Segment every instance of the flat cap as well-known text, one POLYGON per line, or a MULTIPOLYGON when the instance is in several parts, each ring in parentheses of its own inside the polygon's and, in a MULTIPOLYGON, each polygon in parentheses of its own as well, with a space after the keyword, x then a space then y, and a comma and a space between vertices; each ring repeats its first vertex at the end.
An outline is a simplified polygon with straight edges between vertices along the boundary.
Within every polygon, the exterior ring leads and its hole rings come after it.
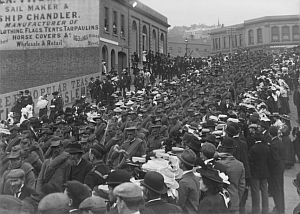
POLYGON ((89 210, 93 212, 97 212, 106 211, 106 204, 105 199, 102 198, 98 196, 92 196, 85 199, 85 200, 80 203, 79 208, 81 210, 89 210))
POLYGON ((118 185, 113 191, 113 194, 116 196, 120 197, 127 200, 133 201, 143 199, 143 193, 141 188, 135 184, 128 182, 118 185))

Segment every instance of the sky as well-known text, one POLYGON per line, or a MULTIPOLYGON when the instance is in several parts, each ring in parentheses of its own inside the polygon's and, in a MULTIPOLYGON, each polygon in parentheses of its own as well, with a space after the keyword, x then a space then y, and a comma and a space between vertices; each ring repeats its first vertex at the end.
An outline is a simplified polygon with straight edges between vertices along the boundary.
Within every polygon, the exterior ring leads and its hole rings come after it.
POLYGON ((300 0, 139 0, 143 3, 149 6, 155 10, 166 16, 171 27, 176 26, 183 26, 181 25, 189 26, 192 24, 205 24, 210 25, 217 24, 219 18, 220 24, 229 25, 242 23, 245 20, 266 16, 279 15, 300 15, 300 0))

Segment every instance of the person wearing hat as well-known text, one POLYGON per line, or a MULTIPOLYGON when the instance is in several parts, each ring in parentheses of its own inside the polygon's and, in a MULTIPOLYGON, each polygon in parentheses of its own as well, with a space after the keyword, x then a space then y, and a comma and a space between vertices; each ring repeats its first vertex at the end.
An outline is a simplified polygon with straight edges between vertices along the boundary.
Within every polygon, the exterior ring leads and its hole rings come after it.
POLYGON ((73 209, 78 209, 81 202, 92 195, 92 193, 90 189, 87 185, 81 183, 81 182, 74 180, 70 180, 72 181, 67 181, 64 186, 65 186, 64 193, 65 194, 70 198, 70 205, 72 208, 73 209))
POLYGON ((110 160, 109 158, 108 163, 111 164, 117 168, 121 168, 124 166, 126 159, 130 159, 134 156, 136 157, 140 157, 146 154, 146 143, 141 139, 137 137, 136 136, 136 132, 137 128, 134 126, 130 126, 132 127, 125 128, 126 139, 121 146, 117 145, 111 148, 115 151, 111 154, 110 160))
POLYGON ((97 196, 92 196, 87 198, 84 201, 83 200, 79 206, 79 210, 81 214, 106 214, 106 203, 105 199, 102 198, 97 196))
POLYGON ((252 207, 252 213, 260 213, 266 214, 269 212, 268 191, 268 182, 269 174, 268 159, 270 155, 269 149, 267 144, 262 141, 262 133, 257 130, 252 135, 255 140, 254 145, 250 148, 249 153, 249 159, 251 175, 250 184, 251 189, 252 207), (262 206, 262 210, 260 210, 260 194, 261 196, 262 206))
POLYGON ((283 144, 278 135, 278 127, 277 127, 273 125, 269 129, 269 133, 271 137, 271 139, 269 147, 270 151, 269 168, 270 172, 269 183, 269 191, 273 197, 275 206, 274 211, 278 213, 285 213, 284 188, 284 153, 285 149, 283 144))
POLYGON ((164 177, 159 173, 154 171, 150 171, 146 173, 143 181, 141 181, 141 186, 143 186, 144 197, 146 201, 145 206, 145 210, 142 210, 146 213, 161 213, 166 214, 170 213, 175 214, 181 214, 182 212, 181 208, 175 205, 168 203, 164 200, 162 199, 162 195, 166 194, 168 189, 164 182, 164 177))
POLYGON ((76 180, 82 183, 84 183, 84 180, 86 176, 90 171, 93 168, 91 163, 86 160, 82 158, 83 152, 81 144, 77 142, 68 144, 65 150, 70 156, 69 159, 71 166, 70 175, 69 180, 76 180))
POLYGON ((219 158, 215 163, 215 168, 228 175, 230 182, 228 189, 231 200, 231 207, 229 208, 229 212, 238 214, 239 212, 239 204, 244 192, 246 183, 245 178, 245 172, 244 165, 233 156, 234 151, 235 151, 234 141, 231 137, 225 136, 221 142, 220 146, 218 148, 218 158, 219 158))
POLYGON ((114 188, 121 184, 126 182, 130 182, 131 176, 131 175, 128 171, 120 169, 118 169, 109 173, 107 179, 106 178, 106 183, 108 187, 108 191, 106 190, 101 189, 100 186, 99 186, 95 188, 94 187, 95 195, 99 196, 108 200, 107 209, 111 214, 118 213, 116 203, 116 198, 113 193, 114 188))
POLYGON ((36 194, 35 190, 25 185, 25 174, 24 170, 20 169, 13 169, 8 173, 7 178, 9 182, 11 191, 11 194, 15 197, 20 199, 23 200, 27 197, 29 197, 33 194, 36 194))
POLYGON ((84 180, 85 185, 86 183, 92 190, 96 186, 104 184, 105 182, 110 169, 109 168, 104 162, 103 160, 104 156, 106 153, 105 147, 103 145, 98 143, 92 146, 89 151, 89 159, 91 162, 93 166, 92 170, 87 174, 84 180))
POLYGON ((69 154, 64 151, 63 152, 63 147, 62 143, 60 139, 56 139, 54 138, 51 142, 50 146, 45 155, 48 156, 49 154, 49 158, 44 161, 42 165, 41 170, 38 176, 36 186, 36 190, 38 193, 42 193, 43 186, 48 185, 54 185, 57 189, 57 191, 63 191, 64 186, 63 188, 64 183, 68 180, 69 173, 68 173, 71 167, 70 163, 69 162, 69 154))
POLYGON ((69 214, 69 212, 72 208, 70 205, 70 199, 66 194, 62 193, 52 193, 47 195, 39 202, 38 207, 38 213, 43 214, 69 214))
POLYGON ((25 90, 24 92, 25 92, 23 96, 22 97, 22 102, 21 100, 22 104, 22 108, 24 108, 28 105, 32 105, 33 107, 34 102, 33 104, 33 99, 31 95, 30 94, 29 90, 25 90))
POLYGON ((147 153, 148 153, 156 149, 160 149, 162 146, 163 141, 165 140, 160 134, 160 130, 162 126, 160 125, 152 125, 151 128, 151 133, 148 138, 147 153))
POLYGON ((3 214, 21 214, 19 213, 26 214, 30 214, 34 213, 33 208, 31 205, 26 202, 19 199, 11 195, 0 195, 0 213, 3 214))
POLYGON ((49 117, 50 121, 54 122, 57 116, 62 115, 63 113, 63 101, 61 97, 60 95, 59 97, 59 93, 60 92, 56 91, 52 93, 53 97, 53 98, 50 102, 50 113, 49 117), (51 107, 52 105, 52 109, 51 107))
POLYGON ((177 203, 182 209, 184 214, 185 213, 198 213, 199 200, 200 196, 200 183, 197 177, 194 175, 193 170, 197 157, 195 153, 190 149, 185 149, 182 154, 181 153, 178 157, 180 161, 179 163, 179 167, 183 170, 183 174, 181 179, 179 181, 178 195, 178 199, 177 203))
POLYGON ((139 214, 142 206, 144 205, 143 191, 142 190, 138 185, 128 182, 118 185, 115 189, 114 187, 113 193, 116 198, 117 209, 119 214, 139 214))
POLYGON ((20 147, 13 147, 9 155, 7 156, 8 160, 8 169, 2 173, 0 181, 0 194, 11 194, 10 186, 9 182, 8 177, 7 177, 10 171, 14 169, 22 169, 25 173, 25 185, 29 188, 34 189, 36 177, 33 170, 34 170, 33 166, 29 163, 28 162, 24 162, 22 156, 20 149, 20 147))
POLYGON ((225 184, 224 184, 223 180, 220 176, 218 170, 214 169, 210 167, 203 167, 205 168, 200 168, 196 170, 201 174, 201 175, 203 183, 205 186, 206 190, 204 194, 204 196, 201 200, 199 206, 199 213, 204 214, 221 214, 226 213, 228 212, 229 202, 230 201, 229 196, 226 196, 223 189, 225 184))

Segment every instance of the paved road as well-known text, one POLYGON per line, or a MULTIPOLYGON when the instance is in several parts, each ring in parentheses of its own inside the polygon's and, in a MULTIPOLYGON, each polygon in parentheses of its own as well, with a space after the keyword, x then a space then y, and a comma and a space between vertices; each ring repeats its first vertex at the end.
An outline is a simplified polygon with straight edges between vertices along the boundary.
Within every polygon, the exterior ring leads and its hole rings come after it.
MULTIPOLYGON (((296 163, 294 167, 290 169, 285 171, 284 176, 284 182, 285 202, 286 209, 285 213, 288 214, 292 214, 293 212, 294 207, 300 202, 300 196, 298 196, 296 189, 292 183, 293 179, 295 179, 297 173, 300 172, 300 163, 296 163)), ((292 96, 290 96, 290 101, 291 115, 290 113, 292 127, 298 126, 297 119, 297 115, 295 106, 293 104, 292 96)), ((246 210, 247 210, 249 214, 251 210, 251 196, 249 193, 249 197, 247 201, 246 210)), ((273 198, 269 197, 269 208, 271 212, 274 206, 273 198)))

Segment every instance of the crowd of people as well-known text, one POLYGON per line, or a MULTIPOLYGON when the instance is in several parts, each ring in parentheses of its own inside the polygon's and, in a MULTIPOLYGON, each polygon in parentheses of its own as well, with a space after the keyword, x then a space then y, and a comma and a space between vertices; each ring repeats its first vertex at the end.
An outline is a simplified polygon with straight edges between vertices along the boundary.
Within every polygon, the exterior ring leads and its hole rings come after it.
MULTIPOLYGON (((249 191, 251 191, 252 214, 266 213, 285 214, 284 179, 284 170, 293 166, 300 157, 300 129, 291 126, 289 95, 293 95, 293 100, 300 113, 300 102, 299 70, 300 64, 299 52, 290 49, 278 54, 273 53, 242 51, 227 55, 218 55, 200 59, 173 59, 173 63, 184 60, 184 70, 178 69, 175 75, 135 86, 134 91, 131 84, 138 81, 124 80, 128 84, 114 85, 112 76, 107 75, 101 83, 98 77, 89 84, 90 99, 83 97, 75 102, 74 106, 64 108, 59 92, 54 92, 49 107, 47 96, 41 97, 36 105, 40 110, 38 116, 33 115, 24 117, 22 109, 34 104, 28 90, 25 95, 21 93, 13 109, 10 119, 1 123, 0 134, 0 213, 45 214, 87 213, 91 214, 106 213, 133 214, 142 213, 227 214, 239 214, 247 213, 245 207, 249 191), (273 198, 275 207, 269 207, 269 195, 273 198), (99 87, 94 91, 94 84, 97 80, 99 87)), ((150 76, 157 72, 155 58, 151 59, 150 76)), ((295 186, 300 190, 300 174, 294 181, 295 186)), ((145 78, 145 71, 138 71, 135 76, 145 78)), ((131 77, 128 71, 124 70, 124 79, 131 77)))

